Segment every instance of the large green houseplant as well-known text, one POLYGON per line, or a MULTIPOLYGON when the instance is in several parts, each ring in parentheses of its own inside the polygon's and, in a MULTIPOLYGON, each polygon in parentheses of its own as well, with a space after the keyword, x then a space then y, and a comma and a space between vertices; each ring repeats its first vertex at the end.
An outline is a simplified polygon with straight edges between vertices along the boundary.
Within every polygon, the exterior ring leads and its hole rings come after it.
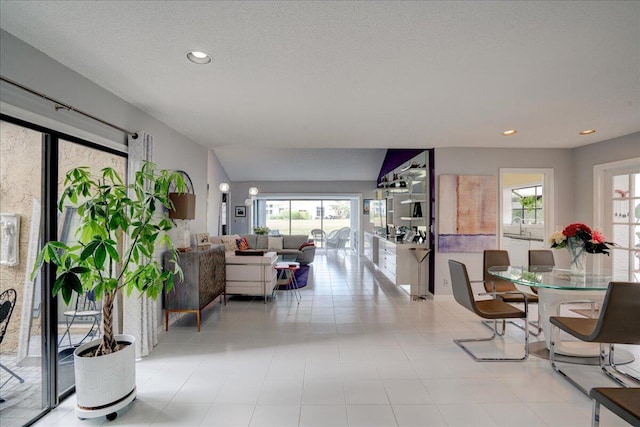
POLYGON ((118 350, 113 331, 113 303, 118 292, 124 288, 130 294, 134 288, 154 299, 160 294, 165 283, 169 289, 173 286, 173 275, 179 268, 174 261, 172 270, 164 271, 159 262, 153 259, 156 247, 163 244, 177 257, 176 251, 166 233, 174 226, 164 210, 173 208, 168 195, 170 186, 174 185, 180 193, 186 188, 181 176, 175 172, 157 169, 154 163, 146 162, 135 174, 135 181, 127 185, 113 168, 104 168, 98 176, 92 175, 88 167, 78 167, 67 172, 64 182, 65 186, 58 207, 61 212, 69 201, 76 206, 80 224, 76 232, 77 243, 71 246, 59 241, 47 242, 38 255, 34 271, 35 275, 44 262, 57 265, 56 278, 53 288, 53 295, 60 294, 66 303, 70 303, 73 293, 94 292, 97 299, 102 299, 103 338, 96 355, 107 354, 118 350), (126 246, 119 254, 119 242, 124 241, 126 246))
MULTIPOLYGON (((77 243, 68 244, 60 241, 47 242, 38 255, 33 275, 37 274, 43 263, 56 265, 56 277, 53 286, 53 295, 60 295, 68 305, 74 293, 82 294, 92 291, 98 300, 102 300, 102 337, 99 343, 92 348, 89 355, 98 357, 121 353, 126 345, 119 343, 113 329, 113 316, 114 302, 118 293, 125 289, 129 295, 135 288, 142 294, 154 299, 160 294, 165 284, 169 290, 173 285, 174 274, 182 274, 176 261, 177 253, 167 234, 173 226, 172 220, 168 218, 167 210, 173 207, 168 195, 169 191, 184 192, 187 186, 178 172, 157 169, 154 163, 145 162, 135 174, 135 180, 127 185, 113 168, 105 168, 97 175, 93 175, 88 167, 78 167, 67 172, 58 208, 61 212, 69 203, 76 207, 79 223, 75 237, 77 243), (153 258, 154 252, 163 245, 173 254, 173 265, 166 270, 153 258)), ((78 370, 76 361, 76 392, 80 401, 78 370)), ((115 416, 115 412, 106 412, 107 416, 115 416)), ((92 417, 83 412, 82 417, 92 417)))

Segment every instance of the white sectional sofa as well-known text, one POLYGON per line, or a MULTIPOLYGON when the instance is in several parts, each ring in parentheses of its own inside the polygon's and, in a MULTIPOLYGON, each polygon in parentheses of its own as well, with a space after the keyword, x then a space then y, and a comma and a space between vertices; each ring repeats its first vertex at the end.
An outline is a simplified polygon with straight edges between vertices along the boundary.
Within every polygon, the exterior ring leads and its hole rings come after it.
POLYGON ((272 295, 277 283, 275 265, 277 261, 277 252, 268 252, 263 255, 242 256, 238 256, 233 253, 227 253, 225 257, 226 263, 226 290, 227 294, 233 294, 262 296, 266 303, 269 296, 272 295))
POLYGON ((261 296, 265 299, 265 304, 277 285, 277 273, 274 267, 277 261, 278 256, 288 256, 293 258, 303 266, 313 262, 316 247, 309 240, 307 235, 266 236, 260 235, 227 235, 223 236, 209 236, 209 242, 215 244, 224 244, 225 250, 226 294, 261 296), (237 241, 244 237, 247 241, 250 249, 243 251, 238 251, 237 241), (270 244, 278 245, 270 248, 270 244))

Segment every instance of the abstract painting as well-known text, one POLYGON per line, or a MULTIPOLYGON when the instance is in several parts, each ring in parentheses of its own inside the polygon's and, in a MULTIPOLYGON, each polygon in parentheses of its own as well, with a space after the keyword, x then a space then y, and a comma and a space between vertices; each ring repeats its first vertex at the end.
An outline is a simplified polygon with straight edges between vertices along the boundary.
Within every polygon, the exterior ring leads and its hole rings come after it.
POLYGON ((495 249, 497 245, 496 235, 497 225, 497 176, 447 175, 439 175, 439 224, 438 247, 439 252, 481 252, 487 249, 495 249))

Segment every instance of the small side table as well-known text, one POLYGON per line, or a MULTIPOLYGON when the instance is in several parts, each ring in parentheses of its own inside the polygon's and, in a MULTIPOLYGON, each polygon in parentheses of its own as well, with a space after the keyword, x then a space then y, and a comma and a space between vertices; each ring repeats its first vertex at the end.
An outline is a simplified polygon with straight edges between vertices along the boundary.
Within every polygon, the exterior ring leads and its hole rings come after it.
POLYGON ((286 289, 293 292, 296 298, 298 305, 301 300, 301 294, 298 288, 297 281, 295 277, 295 272, 300 269, 300 264, 297 262, 280 262, 275 265, 274 269, 278 272, 278 277, 282 274, 284 278, 283 283, 278 282, 278 285, 286 285, 286 289))

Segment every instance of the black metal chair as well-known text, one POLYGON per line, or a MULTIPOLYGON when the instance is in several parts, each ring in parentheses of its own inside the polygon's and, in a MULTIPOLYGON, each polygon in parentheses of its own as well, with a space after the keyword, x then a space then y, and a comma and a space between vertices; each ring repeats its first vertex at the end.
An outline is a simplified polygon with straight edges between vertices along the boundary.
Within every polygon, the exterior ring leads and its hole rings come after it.
MULTIPOLYGON (((0 344, 2 343, 14 308, 17 296, 15 289, 6 289, 0 296, 0 344)), ((10 369, 1 363, 0 364, 0 367, 11 375, 0 385, 0 389, 12 378, 16 378, 21 384, 25 380, 10 369)), ((0 403, 4 402, 4 399, 0 398, 0 403)))
POLYGON ((600 343, 600 368, 608 377, 624 387, 628 387, 625 379, 640 385, 640 379, 618 369, 615 364, 614 355, 614 344, 625 344, 636 345, 640 344, 640 283, 622 282, 610 282, 598 319, 557 316, 550 317, 551 330, 550 361, 554 370, 559 373, 584 393, 589 395, 588 391, 565 373, 556 365, 555 354, 555 342, 552 328, 556 327, 584 342, 600 343), (608 365, 605 349, 608 345, 608 365))
MULTIPOLYGON (((514 291, 499 293, 489 293, 493 295, 504 295, 516 293, 522 296, 524 303, 524 311, 517 308, 501 300, 495 298, 486 300, 475 300, 465 264, 452 260, 448 260, 449 265, 453 294, 456 301, 461 305, 482 318, 491 320, 502 319, 523 319, 528 325, 528 310, 527 295, 518 291, 514 291)), ((490 341, 496 338, 497 334, 494 327, 492 337, 483 338, 454 339, 454 342, 476 361, 522 361, 527 359, 529 354, 528 344, 529 340, 529 332, 528 328, 524 328, 525 337, 524 350, 524 355, 520 358, 506 358, 508 357, 494 358, 486 357, 480 358, 473 354, 463 343, 470 342, 475 342, 490 341)))

